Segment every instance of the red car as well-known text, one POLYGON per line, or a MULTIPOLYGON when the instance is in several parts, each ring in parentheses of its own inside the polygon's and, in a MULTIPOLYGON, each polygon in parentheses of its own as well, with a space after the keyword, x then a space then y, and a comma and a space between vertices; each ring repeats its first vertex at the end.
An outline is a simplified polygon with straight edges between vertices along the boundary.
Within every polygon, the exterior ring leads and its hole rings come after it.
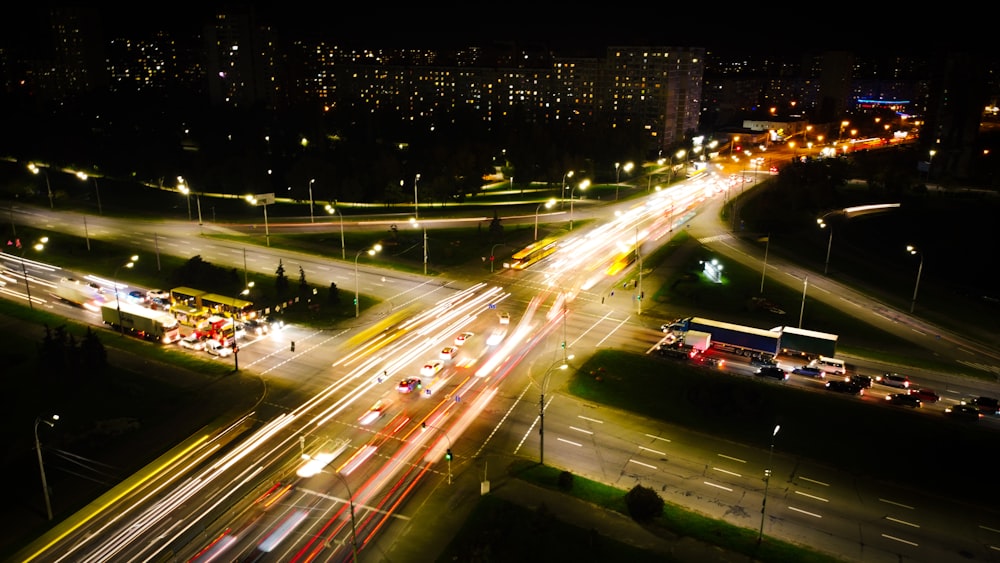
POLYGON ((915 396, 922 402, 929 403, 933 403, 937 402, 941 398, 933 390, 925 388, 918 389, 911 389, 908 394, 915 396))

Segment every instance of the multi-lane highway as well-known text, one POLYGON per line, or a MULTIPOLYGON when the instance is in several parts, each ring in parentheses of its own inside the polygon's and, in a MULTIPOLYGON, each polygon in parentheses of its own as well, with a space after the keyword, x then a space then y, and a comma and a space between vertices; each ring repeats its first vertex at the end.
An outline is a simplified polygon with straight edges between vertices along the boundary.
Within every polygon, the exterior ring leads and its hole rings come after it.
MULTIPOLYGON (((386 302, 363 322, 340 331, 306 331, 297 327, 241 348, 243 369, 295 384, 295 394, 269 398, 237 420, 189 442, 187 447, 134 481, 110 504, 83 516, 53 542, 36 547, 26 559, 64 561, 195 559, 282 561, 345 560, 377 543, 386 528, 407 524, 419 511, 407 501, 430 480, 446 481, 480 455, 510 457, 544 452, 547 462, 628 489, 637 482, 656 484, 667 499, 752 528, 763 498, 763 468, 771 467, 768 453, 721 442, 678 428, 583 404, 559 392, 561 380, 592 351, 607 347, 646 353, 662 337, 642 315, 640 299, 603 303, 618 279, 606 273, 616 259, 637 245, 644 252, 685 224, 695 233, 710 226, 690 222, 719 201, 724 188, 702 177, 607 211, 609 220, 565 236, 560 251, 523 271, 503 271, 482 283, 466 280, 448 283, 368 268, 362 270, 364 287, 386 302), (399 380, 416 375, 463 331, 475 334, 436 375, 422 377, 422 386, 409 394, 398 391, 399 380), (547 392, 544 451, 537 437, 539 395, 547 392), (289 338, 299 343, 294 358, 282 353, 289 338), (500 324, 500 311, 511 313, 510 324, 500 324), (503 336, 493 345, 486 341, 498 330, 503 336)), ((988 530, 1000 528, 990 515, 955 511, 974 534, 951 534, 955 522, 940 516, 946 502, 935 503, 935 515, 920 511, 931 501, 904 490, 895 491, 798 460, 785 459, 778 453, 773 463, 772 496, 766 533, 865 560, 886 560, 907 550, 906 557, 937 561, 929 556, 992 545, 988 530)), ((242 265, 245 252, 251 269, 269 272, 279 257, 301 261, 339 285, 354 283, 354 270, 319 258, 198 238, 185 244, 182 255, 197 253, 216 263, 242 265)), ((104 235, 160 248, 167 245, 156 232, 117 234, 124 224, 107 218, 100 228, 104 235)), ((719 232, 703 237, 743 251, 719 232)), ((772 264, 777 276, 796 270, 772 264)), ((815 382, 795 377, 792 384, 815 386, 815 382)), ((43 266, 32 266, 40 282, 43 266)), ((50 218, 47 211, 22 211, 50 218)), ((734 360, 727 369, 743 372, 734 360)), ((941 381, 939 392, 955 383, 941 381)))

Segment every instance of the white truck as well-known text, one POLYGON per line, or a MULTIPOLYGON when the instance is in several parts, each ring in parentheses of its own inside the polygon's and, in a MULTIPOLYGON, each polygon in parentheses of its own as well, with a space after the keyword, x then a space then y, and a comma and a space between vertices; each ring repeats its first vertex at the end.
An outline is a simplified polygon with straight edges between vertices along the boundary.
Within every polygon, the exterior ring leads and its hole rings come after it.
POLYGON ((116 330, 129 333, 147 340, 160 342, 165 344, 175 342, 181 338, 178 321, 170 314, 163 311, 152 310, 137 304, 122 301, 116 302, 112 301, 101 305, 102 318, 104 323, 116 330))
POLYGON ((101 293, 99 289, 85 282, 72 278, 62 278, 55 286, 53 293, 58 298, 81 307, 97 312, 102 303, 107 301, 106 296, 101 293))

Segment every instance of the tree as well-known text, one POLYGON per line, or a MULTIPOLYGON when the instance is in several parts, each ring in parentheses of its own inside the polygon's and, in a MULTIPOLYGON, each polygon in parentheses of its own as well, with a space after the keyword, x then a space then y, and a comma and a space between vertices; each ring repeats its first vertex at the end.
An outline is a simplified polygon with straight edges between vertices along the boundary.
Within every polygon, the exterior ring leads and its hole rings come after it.
POLYGON ((107 365, 107 352, 97 334, 89 327, 88 327, 80 346, 80 354, 81 366, 86 373, 101 373, 107 365))
POLYGON ((276 270, 276 283, 275 285, 278 296, 281 297, 285 295, 289 287, 289 281, 285 274, 285 270, 281 259, 279 259, 279 264, 276 270))
POLYGON ((502 240, 503 236, 503 226, 501 225, 501 221, 496 210, 494 210, 494 216, 490 223, 489 228, 489 235, 491 241, 497 241, 502 240))
POLYGON ((641 485, 637 485, 626 494, 625 501, 631 517, 638 522, 646 522, 662 515, 665 503, 661 497, 652 489, 641 485))
POLYGON ((332 305, 336 305, 340 303, 339 289, 335 282, 331 282, 328 295, 328 302, 332 305))
POLYGON ((309 291, 309 285, 306 279, 306 275, 302 266, 300 266, 299 271, 299 292, 300 296, 304 297, 308 295, 309 291))

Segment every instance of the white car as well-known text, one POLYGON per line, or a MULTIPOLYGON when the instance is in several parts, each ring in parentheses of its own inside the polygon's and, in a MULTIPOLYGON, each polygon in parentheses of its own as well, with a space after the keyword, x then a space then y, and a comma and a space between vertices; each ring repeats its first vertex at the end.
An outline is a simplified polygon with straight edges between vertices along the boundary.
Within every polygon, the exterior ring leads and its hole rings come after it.
POLYGON ((429 362, 428 362, 422 367, 420 371, 420 375, 426 377, 433 377, 441 370, 443 366, 443 362, 439 360, 434 360, 429 362))
POLYGON ((500 324, 506 325, 510 323, 510 314, 507 312, 503 312, 499 314, 499 320, 500 324))
POLYGON ((491 333, 487 340, 487 345, 491 346, 495 346, 500 344, 506 336, 507 332, 506 328, 497 328, 491 333))
POLYGON ((205 340, 205 349, 209 354, 221 357, 227 357, 234 353, 232 349, 225 346, 217 340, 211 339, 205 340))
POLYGON ((164 290, 158 289, 153 289, 146 292, 146 296, 147 300, 151 302, 155 301, 168 302, 170 299, 170 293, 164 290))
POLYGON ((178 343, 181 347, 193 350, 200 351, 205 349, 205 340, 195 333, 193 333, 178 341, 178 343))
POLYGON ((452 360, 456 357, 458 352, 458 348, 454 346, 449 346, 442 349, 438 357, 443 360, 452 360))
POLYGON ((454 344, 456 346, 462 346, 470 339, 475 335, 471 332, 463 332, 455 337, 454 344))

